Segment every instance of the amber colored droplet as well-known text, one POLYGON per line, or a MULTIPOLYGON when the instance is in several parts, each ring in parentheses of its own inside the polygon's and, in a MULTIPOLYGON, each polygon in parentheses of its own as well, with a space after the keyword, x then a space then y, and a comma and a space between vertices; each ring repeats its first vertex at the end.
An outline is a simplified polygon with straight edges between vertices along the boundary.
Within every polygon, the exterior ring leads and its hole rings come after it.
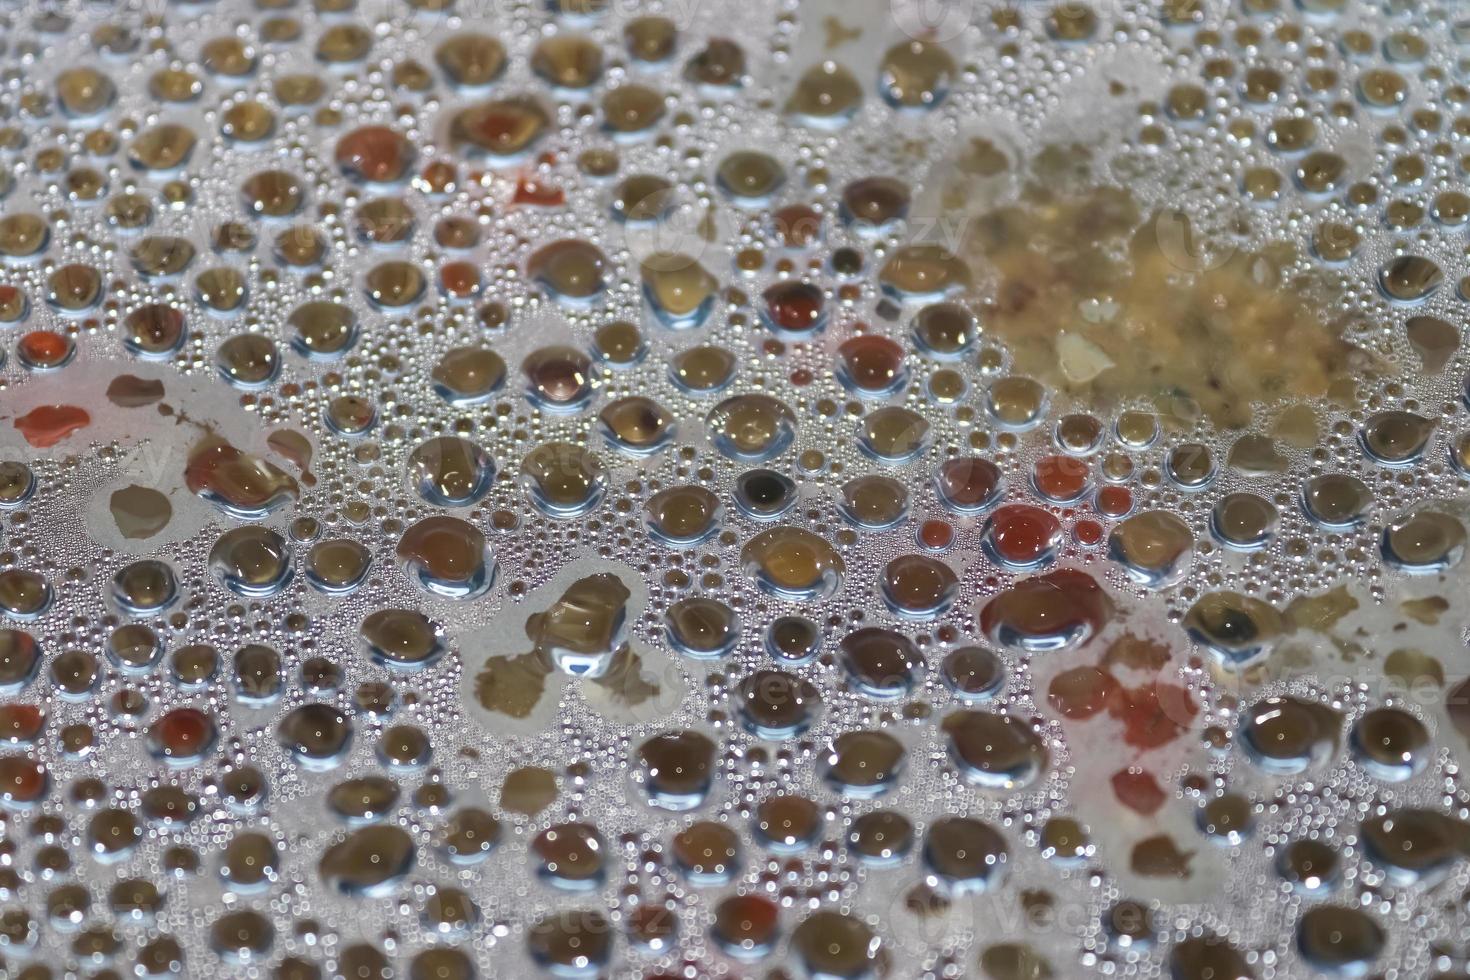
POLYGON ((126 538, 141 539, 151 537, 166 527, 172 516, 172 507, 167 496, 157 490, 133 484, 113 492, 109 499, 109 508, 119 532, 126 538))
POLYGON ((1082 496, 1088 486, 1089 470, 1087 463, 1072 456, 1064 455, 1049 455, 1038 460, 1033 469, 1033 481, 1038 491, 1047 498, 1059 502, 1071 502, 1082 496))
POLYGON ((39 406, 24 415, 15 419, 13 425, 31 446, 38 448, 48 448, 90 424, 91 418, 87 411, 77 406, 66 405, 39 406))
POLYGON ((825 323, 824 297, 822 291, 812 284, 801 282, 789 282, 775 285, 767 289, 764 295, 765 303, 765 315, 773 329, 783 332, 804 335, 820 330, 825 323))
POLYGON ((855 112, 863 97, 863 87, 849 69, 835 62, 827 61, 814 66, 801 76, 785 106, 786 112, 810 121, 815 125, 828 126, 840 124, 855 112))
POLYGON ((430 593, 456 598, 473 598, 483 593, 493 583, 494 569, 483 532, 468 522, 447 516, 437 516, 424 519, 406 530, 400 538, 397 548, 398 557, 407 565, 410 574, 430 593))
POLYGON ((564 191, 559 187, 532 177, 523 176, 518 179, 516 188, 512 198, 512 203, 546 207, 562 206, 566 200, 564 191))
POLYGON ((1167 798, 1164 791, 1153 774, 1136 767, 1130 767, 1119 771, 1112 776, 1110 781, 1115 795, 1120 803, 1137 813, 1146 816, 1152 816, 1162 808, 1167 798))
POLYGON ((47 369, 59 367, 68 362, 74 353, 74 344, 68 337, 50 330, 35 330, 23 335, 16 347, 22 360, 29 366, 36 368, 47 369))
POLYGON ((1047 561, 1052 557, 1059 543, 1060 523, 1053 514, 1040 508, 1024 504, 1013 504, 998 508, 988 519, 983 539, 994 557, 1009 565, 1026 567, 1047 561))
POLYGON ((1048 685, 1047 698, 1049 705, 1065 718, 1079 720, 1093 717, 1107 708, 1119 689, 1118 683, 1111 673, 1096 667, 1084 665, 1059 672, 1048 685))
POLYGON ((927 549, 937 551, 945 550, 952 545, 954 538, 954 527, 947 522, 935 519, 924 521, 920 528, 918 534, 918 539, 921 545, 927 549))
POLYGON ((149 747, 154 754, 178 764, 194 761, 203 756, 213 745, 217 736, 217 729, 214 721, 207 713, 196 708, 184 707, 175 709, 160 717, 149 729, 149 747))
POLYGON ((459 149, 478 153, 491 158, 512 158, 528 150, 550 125, 551 121, 539 103, 529 98, 514 98, 484 103, 467 108, 453 117, 450 128, 450 140, 459 149))
POLYGON ((1000 471, 994 463, 978 457, 957 457, 942 464, 934 480, 942 502, 952 509, 962 513, 971 513, 984 509, 994 502, 999 493, 1001 481, 1000 471))
POLYGON ((335 149, 335 161, 344 173, 359 180, 376 183, 392 183, 405 178, 413 164, 415 152, 407 138, 390 127, 373 125, 361 127, 346 134, 338 142, 335 149))
POLYGON ((1132 508, 1132 494, 1128 488, 1120 486, 1106 486, 1099 489, 1096 498, 1095 505, 1098 512, 1106 516, 1115 518, 1127 515, 1132 508))
POLYGON ((206 439, 192 452, 185 470, 185 482, 190 491, 209 500, 228 512, 247 517, 260 516, 299 496, 297 481, 270 462, 217 439, 206 439))
POLYGON ((988 602, 981 612, 981 626, 986 634, 1002 644, 1029 649, 1055 649, 1079 643, 1098 632, 1112 617, 1113 604, 1096 580, 1086 572, 1073 569, 1062 569, 1020 581, 988 602))

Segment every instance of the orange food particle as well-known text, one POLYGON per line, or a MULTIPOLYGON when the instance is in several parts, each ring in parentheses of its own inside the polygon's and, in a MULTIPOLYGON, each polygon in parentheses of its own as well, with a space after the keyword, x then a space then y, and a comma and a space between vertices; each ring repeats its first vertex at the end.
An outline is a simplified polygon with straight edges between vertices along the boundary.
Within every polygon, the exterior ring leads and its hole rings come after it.
POLYGON ((75 432, 89 425, 91 421, 89 414, 80 407, 68 405, 41 406, 14 420, 14 426, 32 447, 46 448, 54 445, 75 432))

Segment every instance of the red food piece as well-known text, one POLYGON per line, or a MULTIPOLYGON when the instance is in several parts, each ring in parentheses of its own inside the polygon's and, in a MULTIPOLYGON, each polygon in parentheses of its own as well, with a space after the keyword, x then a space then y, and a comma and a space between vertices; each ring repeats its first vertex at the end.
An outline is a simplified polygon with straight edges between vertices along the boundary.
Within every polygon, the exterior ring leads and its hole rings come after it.
POLYGON ((1166 801, 1166 794, 1152 774, 1136 767, 1130 767, 1119 771, 1110 778, 1115 795, 1123 805, 1144 816, 1150 816, 1158 812, 1166 801))
POLYGON ((1191 698, 1190 692, 1182 686, 1165 682, 1153 681, 1136 688, 1119 688, 1109 707, 1109 713, 1124 723, 1124 742, 1138 749, 1153 749, 1172 742, 1187 730, 1198 710, 1191 698))
POLYGON ((13 424, 31 446, 38 448, 48 448, 91 423, 90 415, 82 408, 70 405, 39 406, 25 415, 14 420, 13 424))

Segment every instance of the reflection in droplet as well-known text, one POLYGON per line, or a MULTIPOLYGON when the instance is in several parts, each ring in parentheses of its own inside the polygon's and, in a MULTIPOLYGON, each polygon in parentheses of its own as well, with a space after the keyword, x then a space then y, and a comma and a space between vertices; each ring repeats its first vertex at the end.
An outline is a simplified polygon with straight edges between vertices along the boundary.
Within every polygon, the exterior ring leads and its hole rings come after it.
POLYGON ((797 601, 831 597, 840 587, 846 564, 825 539, 802 528, 783 526, 763 531, 750 539, 741 551, 741 563, 746 572, 764 589, 781 598, 797 601))
POLYGON ((1360 431, 1361 444, 1371 458, 1386 466, 1407 466, 1417 461, 1422 455, 1434 428, 1434 421, 1411 412, 1401 411, 1386 411, 1371 416, 1365 420, 1360 431))
POLYGON ((880 574, 879 581, 881 593, 889 608, 903 618, 917 620, 929 620, 937 617, 946 611, 960 592, 958 576, 946 563, 928 555, 912 554, 897 557, 886 564, 880 574))
POLYGON ((1352 728, 1349 743, 1356 761, 1375 778, 1390 782, 1400 782, 1413 777, 1426 766, 1432 745, 1428 732, 1422 722, 1404 710, 1383 706, 1365 713, 1352 728))
POLYGON ((992 887, 1005 872, 1009 853, 1003 837, 992 825, 971 818, 946 816, 934 821, 926 834, 924 846, 925 861, 941 883, 954 894, 983 891, 992 887))
POLYGON ((397 544, 397 554, 408 576, 430 594, 454 599, 472 599, 484 594, 493 584, 496 569, 484 533, 470 523, 454 517, 436 516, 423 519, 404 531, 397 544))
POLYGON ((578 516, 596 507, 605 492, 607 480, 605 472, 598 459, 576 444, 552 441, 543 443, 525 456, 521 468, 521 480, 538 508, 553 517, 570 518, 578 516))
POLYGON ((1456 517, 1439 511, 1423 509, 1395 520, 1384 529, 1381 546, 1384 559, 1395 567, 1407 572, 1421 574, 1438 572, 1458 564, 1465 552, 1467 535, 1464 524, 1456 517))
POLYGON ((902 744, 887 732, 879 730, 848 730, 831 739, 824 763, 824 777, 834 790, 848 797, 867 798, 882 795, 893 789, 902 773, 907 754, 902 744))
POLYGON ((1102 629, 1113 616, 1113 604, 1096 580, 1082 570, 1062 569, 1022 580, 991 599, 982 609, 980 623, 985 634, 1000 644, 1025 650, 1054 650, 1080 644, 1102 629))
POLYGON ((713 442, 720 451, 731 458, 751 462, 764 462, 780 454, 792 443, 796 434, 796 418, 790 407, 770 396, 757 393, 750 393, 735 396, 720 403, 706 419, 713 442))
POLYGON ((304 573, 309 583, 318 590, 330 595, 346 595, 356 590, 364 581, 371 565, 371 554, 361 543, 347 538, 330 538, 315 542, 307 553, 304 569, 304 573))
POLYGON ((319 862, 319 872, 325 885, 345 895, 374 897, 389 895, 413 869, 416 857, 416 849, 411 837, 402 829, 393 825, 383 824, 368 826, 352 831, 324 852, 319 862))
POLYGON ((799 492, 795 482, 785 474, 775 469, 757 468, 742 472, 736 479, 734 494, 735 501, 740 511, 754 520, 765 522, 776 520, 787 513, 795 506, 799 492))
POLYGON ((256 524, 228 530, 217 539, 210 552, 208 564, 215 576, 230 590, 246 597, 268 597, 282 590, 291 578, 289 550, 283 537, 274 530, 256 524))
POLYGON ((847 635, 840 643, 840 660, 850 682, 857 691, 876 700, 895 700, 905 697, 913 690, 924 670, 925 662, 912 640, 900 633, 881 627, 864 627, 847 635))
POLYGON ((469 505, 482 498, 489 490, 494 481, 496 471, 492 460, 483 448, 467 439, 455 436, 439 436, 419 444, 408 456, 408 470, 411 482, 425 500, 434 505, 456 507, 469 505))
POLYGON ((668 810, 685 811, 699 806, 711 789, 715 749, 714 743, 701 733, 690 731, 676 731, 656 736, 643 743, 637 751, 650 803, 668 810))
POLYGON ((675 437, 676 425, 670 412, 653 399, 642 396, 629 396, 607 404, 599 414, 599 427, 610 446, 632 456, 639 457, 651 455, 668 446, 675 437))
POLYGON ((1302 492, 1302 505, 1308 516, 1325 528, 1339 530, 1355 527, 1363 521, 1374 503, 1372 492, 1359 478, 1346 474, 1324 474, 1310 479, 1304 484, 1302 492))
POLYGON ((1204 594, 1191 606, 1184 619, 1184 624, 1191 637, 1209 649, 1230 669, 1241 669, 1259 660, 1285 630, 1285 620, 1271 604, 1235 592, 1216 591, 1204 594))
POLYGON ((1135 581, 1153 588, 1162 588, 1179 580, 1191 566, 1195 541, 1192 530, 1178 517, 1169 511, 1146 511, 1135 515, 1115 526, 1109 538, 1109 553, 1135 581))
POLYGON ((1445 278, 1442 269, 1434 262, 1426 257, 1414 255, 1402 255, 1390 260, 1379 270, 1378 281, 1380 289, 1388 299, 1405 304, 1416 304, 1422 302, 1438 290, 1445 278))
POLYGON ((1341 720, 1335 711, 1321 704, 1292 697, 1267 697, 1243 712, 1240 733, 1241 742, 1254 762, 1268 772, 1279 774, 1295 774, 1324 761, 1337 745, 1341 720))
POLYGON ((715 660, 727 655, 739 640, 739 621, 734 611, 723 603, 708 597, 689 597, 671 606, 666 614, 667 632, 670 644, 675 650, 694 659, 715 660))
POLYGON ((1046 769, 1051 757, 1040 737, 1024 722, 1010 715, 977 710, 957 712, 946 717, 942 726, 949 739, 951 756, 965 778, 976 785, 1006 789, 1025 786, 1036 780, 1046 769))

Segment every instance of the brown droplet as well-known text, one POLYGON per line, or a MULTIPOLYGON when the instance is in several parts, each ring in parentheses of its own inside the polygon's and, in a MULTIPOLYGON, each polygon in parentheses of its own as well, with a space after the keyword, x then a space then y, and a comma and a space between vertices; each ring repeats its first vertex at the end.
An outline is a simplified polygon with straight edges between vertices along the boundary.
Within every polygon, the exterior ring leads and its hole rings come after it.
POLYGON ((500 798, 502 810, 530 817, 534 817, 556 801, 558 788, 555 776, 551 771, 537 767, 523 767, 508 773, 502 784, 500 798))
POLYGON ((91 415, 80 407, 69 405, 47 405, 40 406, 13 420, 13 424, 28 444, 36 448, 48 448, 91 424, 91 415))
POLYGON ((1133 847, 1130 856, 1130 870, 1143 877, 1156 878, 1175 878, 1184 879, 1192 876, 1190 865, 1194 852, 1180 850, 1172 837, 1167 834, 1160 834, 1140 841, 1133 847))
POLYGON ((128 374, 117 375, 110 381, 105 395, 113 404, 123 408, 134 408, 149 405, 162 400, 165 394, 165 389, 162 381, 155 379, 147 379, 128 374))

